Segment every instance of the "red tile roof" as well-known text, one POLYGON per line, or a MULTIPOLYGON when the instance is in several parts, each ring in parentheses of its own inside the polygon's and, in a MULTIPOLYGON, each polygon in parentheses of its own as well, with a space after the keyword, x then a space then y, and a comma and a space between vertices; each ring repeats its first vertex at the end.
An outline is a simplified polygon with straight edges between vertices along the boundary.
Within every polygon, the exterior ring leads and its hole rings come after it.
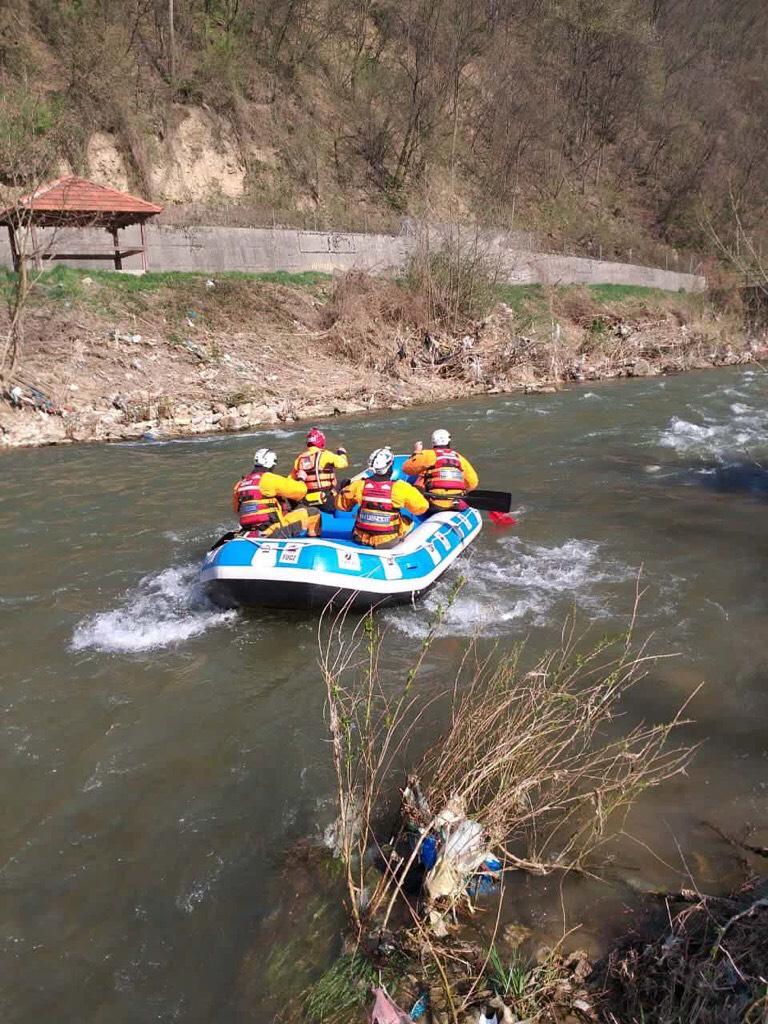
POLYGON ((0 218, 14 210, 25 209, 48 213, 91 214, 97 216, 114 214, 152 216, 162 212, 162 207, 127 193, 75 176, 67 176, 40 187, 30 194, 21 197, 10 207, 0 213, 0 218))

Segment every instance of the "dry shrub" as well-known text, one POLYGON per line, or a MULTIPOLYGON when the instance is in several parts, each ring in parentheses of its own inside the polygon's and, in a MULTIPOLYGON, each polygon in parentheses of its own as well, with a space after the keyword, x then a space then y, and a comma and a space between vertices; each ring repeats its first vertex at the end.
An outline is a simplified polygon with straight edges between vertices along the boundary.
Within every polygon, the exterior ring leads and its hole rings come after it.
POLYGON ((423 295, 409 290, 390 278, 373 276, 360 271, 351 271, 336 279, 329 299, 324 308, 323 319, 332 352, 361 364, 379 368, 406 339, 410 339, 425 329, 429 320, 428 305, 423 295), (386 347, 389 340, 391 352, 386 347))
POLYGON ((581 285, 572 287, 548 289, 553 293, 552 304, 556 316, 580 323, 588 322, 604 310, 599 302, 587 287, 581 285))
MULTIPOLYGON (((621 827, 625 813, 643 791, 683 771, 691 755, 691 748, 670 746, 669 739, 681 717, 663 725, 638 725, 611 739, 605 733, 629 689, 638 682, 654 659, 633 644, 631 633, 601 641, 587 651, 571 620, 557 649, 540 659, 529 672, 521 669, 520 650, 481 658, 477 644, 467 647, 455 680, 446 689, 426 695, 413 684, 439 628, 440 612, 412 668, 398 684, 382 678, 379 667, 382 640, 370 616, 344 634, 344 616, 335 619, 321 645, 321 665, 328 695, 328 716, 337 776, 339 817, 337 849, 344 865, 350 914, 359 933, 372 923, 386 928, 404 876, 417 859, 421 843, 435 827, 435 819, 450 801, 482 826, 491 845, 502 852, 506 866, 541 873, 578 868, 621 827), (373 890, 365 876, 372 849, 382 854, 377 837, 383 810, 391 803, 396 784, 414 767, 426 799, 420 836, 403 871, 386 870, 373 890), (448 723, 423 757, 418 754, 420 723, 438 707, 443 707, 448 723)), ((418 929, 426 926, 414 916, 418 929)))
POLYGON ((455 333, 490 314, 498 298, 498 286, 503 279, 502 256, 493 253, 480 233, 464 232, 458 227, 453 227, 435 237, 428 227, 422 225, 417 233, 416 247, 405 268, 404 282, 412 292, 423 295, 427 301, 431 324, 455 333))
POLYGON ((324 308, 324 317, 326 329, 341 325, 345 327, 357 326, 366 329, 378 330, 380 325, 417 327, 426 326, 428 319, 428 308, 422 295, 402 286, 391 278, 374 276, 361 271, 349 271, 336 279, 329 299, 324 308))
POLYGON ((521 672, 516 655, 473 667, 471 677, 454 699, 450 726, 425 757, 417 772, 430 783, 425 788, 430 804, 438 809, 457 796, 471 818, 481 821, 494 847, 503 848, 508 863, 540 872, 580 867, 609 836, 621 817, 642 792, 681 771, 690 757, 689 749, 669 747, 667 741, 677 721, 661 726, 638 725, 613 740, 605 739, 604 727, 614 718, 627 691, 643 677, 652 658, 632 646, 630 635, 603 639, 585 653, 570 621, 563 635, 561 647, 543 657, 530 672, 521 672))
POLYGON ((673 899, 691 904, 674 916, 665 932, 652 942, 634 940, 610 954, 599 973, 606 987, 600 1019, 608 1024, 760 1024, 768 1018, 768 990, 765 976, 768 959, 768 880, 748 885, 730 897, 703 896, 694 892, 682 892, 673 899))

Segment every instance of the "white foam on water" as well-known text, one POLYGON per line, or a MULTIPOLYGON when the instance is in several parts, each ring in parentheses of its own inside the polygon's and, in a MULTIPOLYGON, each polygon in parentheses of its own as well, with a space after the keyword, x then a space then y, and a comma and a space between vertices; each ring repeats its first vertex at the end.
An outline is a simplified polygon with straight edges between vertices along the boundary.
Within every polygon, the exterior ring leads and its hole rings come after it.
POLYGON ((600 397, 597 393, 591 392, 587 392, 580 397, 583 399, 600 399, 600 397))
MULTIPOLYGON (((470 564, 462 566, 466 581, 445 616, 444 625, 454 635, 495 635, 519 632, 530 627, 544 625, 562 612, 558 605, 576 606, 591 619, 599 619, 610 614, 610 595, 605 591, 608 585, 634 578, 637 570, 605 556, 596 541, 570 540, 555 546, 538 545, 512 537, 498 541, 493 558, 476 552, 470 564)), ((410 635, 423 638, 431 622, 430 616, 403 609, 387 613, 391 622, 410 635)), ((429 594, 421 607, 433 613, 447 601, 453 582, 446 581, 429 594)))
POLYGON ((127 593, 123 604, 118 608, 90 616, 77 625, 70 646, 73 651, 93 649, 109 653, 140 653, 180 643, 205 632, 209 629, 233 621, 237 612, 218 609, 205 599, 197 584, 198 564, 192 564, 169 568, 143 578, 138 585, 127 593))
POLYGON ((208 897, 221 875, 225 864, 224 859, 218 854, 212 853, 208 856, 214 861, 211 870, 202 877, 194 882, 188 890, 179 894, 175 901, 177 908, 187 914, 191 914, 208 897))
POLYGON ((672 417, 667 427, 661 434, 658 441, 660 446, 673 449, 681 454, 692 454, 718 458, 756 446, 764 446, 768 437, 768 412, 755 410, 735 402, 731 407, 733 418, 726 422, 713 422, 707 425, 695 423, 676 416, 672 417))
POLYGON ((263 437, 286 439, 302 433, 301 429, 288 430, 281 428, 266 428, 250 432, 235 432, 204 434, 205 435, 167 438, 161 436, 117 443, 119 447, 159 447, 214 444, 222 444, 235 439, 249 439, 263 437))

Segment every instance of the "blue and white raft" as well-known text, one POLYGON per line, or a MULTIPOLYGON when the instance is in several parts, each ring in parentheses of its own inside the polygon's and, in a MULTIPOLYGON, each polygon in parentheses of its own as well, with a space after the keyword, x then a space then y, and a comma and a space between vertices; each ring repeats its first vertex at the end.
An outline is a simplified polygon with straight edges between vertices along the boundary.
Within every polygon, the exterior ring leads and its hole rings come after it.
MULTIPOLYGON (((417 521, 410 533, 393 549, 378 551, 357 544, 350 538, 356 514, 339 512, 334 517, 323 513, 322 536, 318 538, 280 539, 254 539, 237 537, 219 543, 206 554, 202 567, 201 582, 207 595, 217 604, 226 607, 324 608, 329 602, 363 611, 374 606, 410 603, 421 597, 437 582, 456 559, 478 535, 482 527, 481 514, 471 507, 461 511, 440 512, 417 521)), ((392 478, 409 479, 399 472, 405 457, 398 456, 392 478)))

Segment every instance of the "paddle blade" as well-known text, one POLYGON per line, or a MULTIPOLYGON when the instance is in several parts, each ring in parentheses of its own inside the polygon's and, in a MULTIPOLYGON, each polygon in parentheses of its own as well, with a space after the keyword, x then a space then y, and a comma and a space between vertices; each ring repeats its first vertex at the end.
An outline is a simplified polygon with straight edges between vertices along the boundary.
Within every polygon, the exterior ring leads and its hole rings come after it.
POLYGON ((489 511, 489 517, 495 525, 505 527, 511 527, 517 524, 517 520, 508 513, 496 511, 489 511))
POLYGON ((466 494, 464 498, 465 502, 476 509, 490 512, 494 511, 498 512, 509 513, 511 509, 512 495, 508 492, 477 489, 466 494))

